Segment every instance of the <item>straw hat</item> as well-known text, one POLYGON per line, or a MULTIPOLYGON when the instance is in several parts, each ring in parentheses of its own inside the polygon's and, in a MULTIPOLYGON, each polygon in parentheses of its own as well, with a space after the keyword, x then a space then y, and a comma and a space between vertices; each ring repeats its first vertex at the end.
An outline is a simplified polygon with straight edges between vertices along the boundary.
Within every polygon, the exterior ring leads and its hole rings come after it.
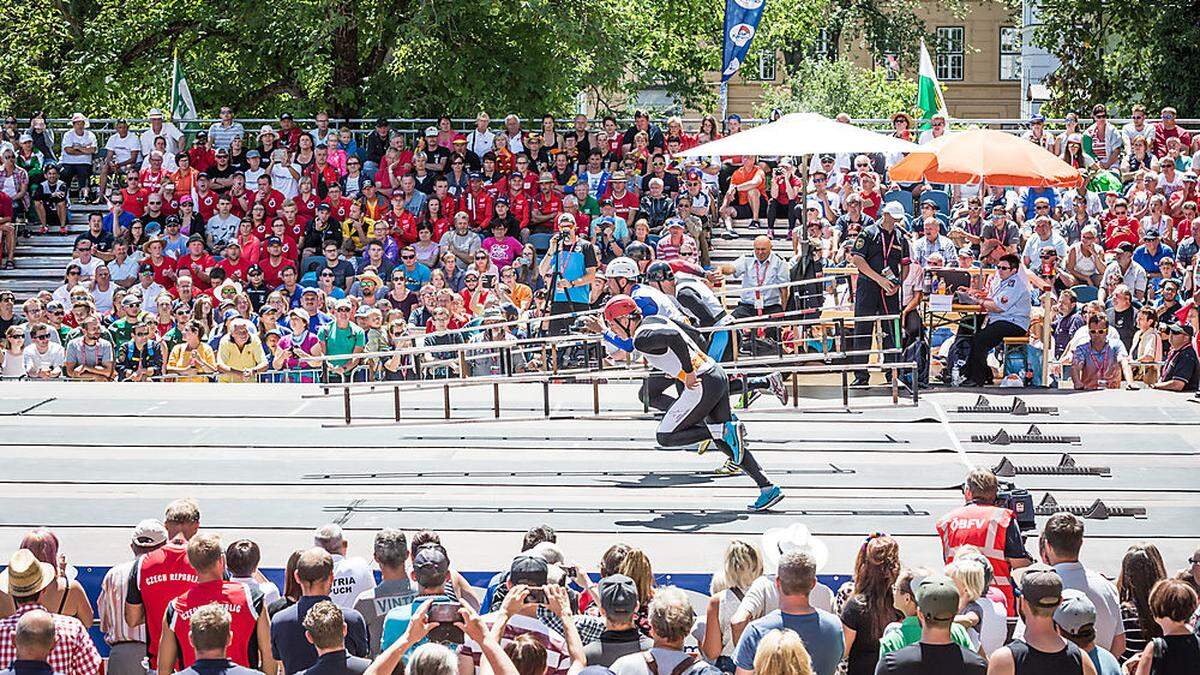
POLYGON ((55 578, 55 569, 52 565, 38 561, 29 549, 20 549, 11 556, 7 569, 0 573, 0 587, 6 590, 10 595, 18 597, 29 597, 35 595, 51 584, 55 578))

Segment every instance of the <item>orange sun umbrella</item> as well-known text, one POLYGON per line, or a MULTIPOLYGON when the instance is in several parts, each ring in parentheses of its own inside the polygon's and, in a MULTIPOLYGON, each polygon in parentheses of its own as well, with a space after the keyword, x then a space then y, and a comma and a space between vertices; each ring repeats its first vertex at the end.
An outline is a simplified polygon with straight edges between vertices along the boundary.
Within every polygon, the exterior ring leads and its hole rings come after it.
POLYGON ((1079 171, 1041 147, 1014 135, 989 129, 973 129, 946 134, 922 146, 920 150, 907 156, 888 171, 892 180, 900 182, 917 182, 923 179, 934 183, 971 184, 983 181, 995 186, 1070 187, 1078 186, 1082 180, 1079 171))

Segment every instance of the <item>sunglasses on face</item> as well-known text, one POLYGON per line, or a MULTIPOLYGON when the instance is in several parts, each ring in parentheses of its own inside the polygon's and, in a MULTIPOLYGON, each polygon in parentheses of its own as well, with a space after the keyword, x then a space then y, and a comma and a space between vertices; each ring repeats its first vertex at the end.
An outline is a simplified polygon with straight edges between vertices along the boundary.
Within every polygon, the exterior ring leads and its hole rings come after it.
POLYGON ((1107 335, 1107 329, 1089 329, 1089 335, 1107 335))
POLYGON ((1005 271, 1013 269, 1012 267, 1007 265, 1001 266, 997 265, 996 269, 1000 271, 1005 271))

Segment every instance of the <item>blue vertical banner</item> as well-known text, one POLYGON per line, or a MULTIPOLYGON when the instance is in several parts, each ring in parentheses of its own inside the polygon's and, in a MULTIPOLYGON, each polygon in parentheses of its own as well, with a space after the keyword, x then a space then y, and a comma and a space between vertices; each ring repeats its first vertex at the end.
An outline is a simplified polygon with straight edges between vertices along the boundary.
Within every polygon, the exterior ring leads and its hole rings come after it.
POLYGON ((765 0, 726 0, 724 24, 722 72, 721 81, 724 82, 731 78, 741 67, 749 51, 763 12, 765 0))

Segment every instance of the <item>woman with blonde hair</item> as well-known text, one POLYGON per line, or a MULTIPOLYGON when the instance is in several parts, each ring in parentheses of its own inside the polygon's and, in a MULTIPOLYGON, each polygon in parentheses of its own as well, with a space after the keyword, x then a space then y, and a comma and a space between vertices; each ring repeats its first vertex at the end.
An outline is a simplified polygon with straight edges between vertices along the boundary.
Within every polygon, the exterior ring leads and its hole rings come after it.
POLYGON ((983 596, 987 589, 985 568, 980 561, 969 558, 957 558, 946 566, 945 573, 957 585, 960 596, 960 606, 954 621, 966 628, 972 643, 981 646, 986 657, 1003 645, 1007 636, 1007 622, 1005 614, 989 599, 983 596))
POLYGON ((752 583, 763 573, 762 557, 754 546, 742 540, 732 540, 725 550, 723 568, 714 574, 710 588, 710 597, 706 614, 705 634, 700 648, 705 658, 714 663, 725 672, 733 672, 732 655, 737 643, 732 639, 731 620, 752 583))
POLYGON ((759 675, 812 675, 813 671, 810 657, 799 635, 793 631, 776 629, 769 632, 760 642, 754 660, 754 674, 759 675))
POLYGON ((634 623, 642 634, 649 636, 650 628, 647 617, 647 609, 654 595, 655 589, 655 583, 650 561, 644 551, 638 548, 631 548, 619 565, 617 572, 631 578, 634 582, 637 589, 640 605, 634 616, 634 623))

